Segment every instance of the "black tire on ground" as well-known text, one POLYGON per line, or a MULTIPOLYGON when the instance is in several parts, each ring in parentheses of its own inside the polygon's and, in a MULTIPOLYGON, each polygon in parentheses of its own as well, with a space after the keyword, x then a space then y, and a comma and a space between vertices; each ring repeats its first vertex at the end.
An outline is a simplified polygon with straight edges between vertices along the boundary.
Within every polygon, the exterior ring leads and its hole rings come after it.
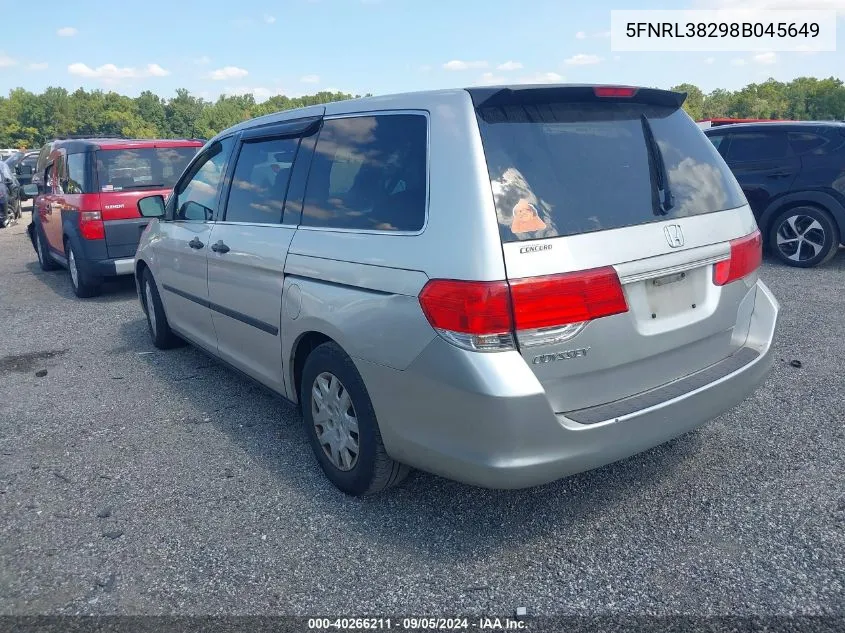
MULTIPOLYGON (((400 483, 410 473, 410 468, 391 459, 384 448, 374 409, 363 380, 349 356, 335 342, 327 342, 316 347, 309 355, 304 365, 300 393, 305 431, 317 460, 329 480, 344 493, 354 496, 368 495, 380 492, 400 483), (313 392, 317 378, 329 373, 340 381, 339 393, 347 392, 352 407, 341 413, 346 414, 351 410, 357 421, 358 458, 349 470, 343 470, 333 463, 319 439, 314 420, 314 403, 313 392)), ((327 427, 322 425, 323 433, 327 433, 327 427)))
POLYGON ((777 215, 769 226, 767 241, 769 249, 779 261, 794 267, 811 268, 827 262, 837 254, 840 241, 840 230, 834 218, 825 210, 812 206, 799 206, 788 209, 777 215))
POLYGON ((65 252, 68 263, 68 277, 75 294, 80 298, 89 298, 99 294, 102 281, 101 279, 87 274, 83 269, 79 267, 77 254, 70 239, 66 239, 65 244, 65 252))
POLYGON ((170 349, 184 345, 184 341, 177 336, 170 328, 156 284, 149 269, 145 269, 141 279, 141 299, 147 319, 148 330, 153 343, 157 348, 165 350, 170 349))
POLYGON ((35 242, 35 247, 40 267, 44 271, 51 271, 56 270, 59 266, 53 259, 49 251, 46 240, 43 236, 41 231, 37 225, 34 226, 35 242))
POLYGON ((0 210, 0 228, 5 228, 11 225, 15 217, 14 210, 11 202, 7 201, 0 210))

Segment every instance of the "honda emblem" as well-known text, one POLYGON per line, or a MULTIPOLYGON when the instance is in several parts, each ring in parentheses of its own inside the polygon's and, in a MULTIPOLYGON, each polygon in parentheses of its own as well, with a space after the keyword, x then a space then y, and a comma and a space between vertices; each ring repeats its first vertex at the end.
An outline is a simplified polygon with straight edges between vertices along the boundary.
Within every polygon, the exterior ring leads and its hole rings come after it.
POLYGON ((668 244, 673 248, 677 248, 684 245, 684 236, 680 225, 674 224, 672 225, 664 226, 664 231, 668 244))

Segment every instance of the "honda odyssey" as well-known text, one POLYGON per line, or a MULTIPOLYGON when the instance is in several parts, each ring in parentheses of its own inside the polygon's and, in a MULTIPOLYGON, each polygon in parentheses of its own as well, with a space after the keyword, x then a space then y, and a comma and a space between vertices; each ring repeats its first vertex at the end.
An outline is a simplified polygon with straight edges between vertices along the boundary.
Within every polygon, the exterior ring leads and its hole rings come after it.
POLYGON ((769 372, 779 305, 758 275, 762 239, 741 188, 710 141, 682 109, 684 94, 647 88, 560 85, 470 88, 364 98, 278 113, 236 125, 210 140, 190 163, 169 197, 149 196, 138 201, 140 214, 152 220, 142 234, 133 269, 153 344, 166 349, 187 340, 301 407, 305 433, 324 473, 340 489, 353 496, 377 492, 401 481, 411 467, 487 488, 519 488, 537 485, 616 461, 662 443, 710 420, 748 397, 769 372))

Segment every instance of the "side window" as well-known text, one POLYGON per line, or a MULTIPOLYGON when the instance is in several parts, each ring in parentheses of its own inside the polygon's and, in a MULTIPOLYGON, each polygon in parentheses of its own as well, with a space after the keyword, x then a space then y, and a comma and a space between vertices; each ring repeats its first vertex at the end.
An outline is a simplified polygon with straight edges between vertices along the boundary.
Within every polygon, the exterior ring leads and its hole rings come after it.
POLYGON ((67 163, 67 171, 66 180, 64 188, 66 193, 71 194, 81 194, 86 192, 85 175, 85 165, 86 153, 77 153, 75 154, 69 154, 66 159, 67 163))
POLYGON ((725 158, 727 146, 726 138, 727 138, 725 134, 721 134, 719 135, 708 135, 708 138, 723 158, 725 158))
POLYGON ((66 155, 60 155, 55 162, 55 178, 54 185, 56 193, 61 194, 67 193, 67 191, 64 187, 66 179, 66 155))
POLYGON ((829 142, 823 137, 816 134, 800 132, 790 132, 788 135, 790 145, 796 154, 812 153, 817 154, 825 153, 823 147, 829 142))
POLYGON ((265 223, 281 224, 287 189, 294 160, 299 144, 299 138, 292 139, 268 139, 245 142, 242 146, 236 164, 225 213, 225 221, 230 222, 265 223))
POLYGON ((381 115, 348 117, 326 120, 319 136, 305 194, 301 224, 305 226, 366 230, 401 231, 418 231, 424 226, 427 194, 427 118, 418 114, 381 115))
POLYGON ((226 163, 233 144, 232 136, 212 145, 195 164, 191 166, 186 178, 178 185, 175 194, 175 209, 174 220, 179 221, 196 221, 205 222, 213 219, 221 186, 225 172, 226 163))
POLYGON ((48 194, 54 193, 54 163, 50 162, 46 167, 43 174, 43 178, 44 192, 48 194))
POLYGON ((747 132, 741 133, 737 132, 732 135, 728 157, 731 162, 737 162, 778 159, 786 157, 791 151, 785 134, 781 132, 747 132))

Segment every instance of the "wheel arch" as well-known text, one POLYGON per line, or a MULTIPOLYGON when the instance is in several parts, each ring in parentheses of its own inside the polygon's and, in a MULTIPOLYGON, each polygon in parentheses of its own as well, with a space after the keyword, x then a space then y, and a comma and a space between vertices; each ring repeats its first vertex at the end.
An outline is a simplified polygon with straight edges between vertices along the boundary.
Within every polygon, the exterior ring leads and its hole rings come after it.
POLYGON ((768 235, 772 223, 776 216, 786 210, 801 206, 811 206, 816 207, 831 214, 839 229, 840 239, 845 235, 845 206, 831 194, 818 191, 800 191, 787 194, 774 202, 761 214, 758 224, 763 235, 768 235))
POLYGON ((311 352, 323 343, 332 342, 343 348, 335 339, 321 331, 315 330, 309 330, 300 334, 292 345, 288 364, 289 390, 289 399, 301 407, 300 395, 302 376, 306 360, 311 352))

